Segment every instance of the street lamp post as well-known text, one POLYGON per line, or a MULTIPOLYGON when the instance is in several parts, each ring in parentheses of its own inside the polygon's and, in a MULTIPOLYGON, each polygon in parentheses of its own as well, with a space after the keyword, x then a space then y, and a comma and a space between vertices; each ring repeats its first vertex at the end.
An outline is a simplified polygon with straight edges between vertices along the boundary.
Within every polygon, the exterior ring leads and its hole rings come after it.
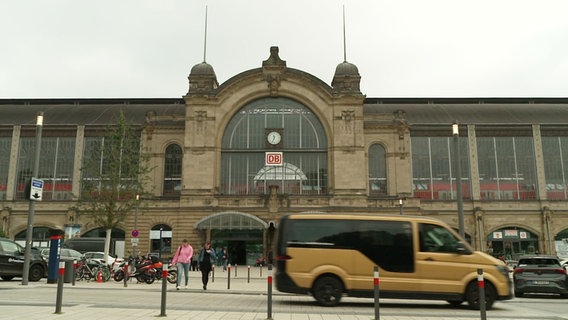
POLYGON ((400 215, 403 215, 403 199, 401 198, 399 198, 399 205, 400 211, 400 215))
MULTIPOLYGON (((27 227, 26 236, 26 242, 24 260, 22 279, 22 285, 28 285, 29 273, 30 262, 31 258, 31 250, 33 230, 33 222, 35 210, 35 200, 28 199, 29 203, 28 223, 27 227)), ((32 173, 32 178, 38 178, 40 156, 43 121, 43 112, 39 112, 36 119, 36 129, 35 152, 35 158, 34 167, 32 173)))
MULTIPOLYGON (((136 203, 134 221, 134 232, 138 232, 137 224, 137 220, 139 205, 139 194, 136 194, 136 203)), ((133 257, 137 257, 137 250, 138 238, 134 238, 132 242, 132 253, 133 257)))
POLYGON ((456 120, 452 125, 452 131, 454 143, 454 147, 455 155, 454 154, 455 162, 456 174, 457 196, 458 217, 459 229, 459 233, 461 237, 465 239, 464 225, 463 206, 462 188, 461 173, 461 162, 460 158, 459 137, 459 126, 456 120))

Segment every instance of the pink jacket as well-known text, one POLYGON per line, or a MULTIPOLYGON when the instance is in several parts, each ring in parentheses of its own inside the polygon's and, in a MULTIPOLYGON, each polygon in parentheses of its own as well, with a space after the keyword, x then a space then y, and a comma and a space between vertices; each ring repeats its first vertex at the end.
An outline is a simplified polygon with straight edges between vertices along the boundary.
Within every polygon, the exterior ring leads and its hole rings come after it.
POLYGON ((190 263, 191 259, 193 255, 193 249, 191 245, 189 245, 186 247, 182 245, 180 246, 179 246, 171 262, 172 265, 176 265, 178 262, 183 263, 190 263))

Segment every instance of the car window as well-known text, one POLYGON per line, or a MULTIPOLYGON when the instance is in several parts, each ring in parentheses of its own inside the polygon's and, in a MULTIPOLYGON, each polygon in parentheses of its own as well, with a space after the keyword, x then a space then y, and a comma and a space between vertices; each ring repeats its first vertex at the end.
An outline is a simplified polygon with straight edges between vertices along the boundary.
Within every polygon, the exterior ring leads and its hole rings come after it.
POLYGON ((3 253, 8 254, 17 254, 20 252, 20 248, 17 244, 7 241, 2 241, 0 245, 0 249, 3 253))
POLYGON ((519 266, 528 265, 537 265, 548 266, 552 266, 556 267, 561 265, 560 264, 558 260, 549 258, 526 258, 524 259, 520 259, 519 262, 519 266))
POLYGON ((420 224, 420 232, 420 251, 425 252, 438 252, 453 253, 457 252, 457 246, 460 240, 454 236, 450 231, 440 226, 431 224, 424 224, 420 224))

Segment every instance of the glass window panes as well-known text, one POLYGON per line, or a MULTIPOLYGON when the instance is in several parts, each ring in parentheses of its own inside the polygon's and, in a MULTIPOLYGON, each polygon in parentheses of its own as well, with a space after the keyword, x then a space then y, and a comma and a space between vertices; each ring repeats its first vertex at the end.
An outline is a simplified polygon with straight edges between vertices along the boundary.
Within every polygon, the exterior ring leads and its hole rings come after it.
POLYGON ((564 200, 568 199, 568 137, 552 136, 546 136, 542 138, 543 155, 546 183, 547 200, 564 200))
POLYGON ((533 200, 537 198, 536 177, 536 166, 534 152, 533 137, 478 137, 477 140, 479 167, 481 200, 533 200))
POLYGON ((368 157, 369 183, 369 193, 372 195, 387 195, 386 157, 386 153, 383 146, 378 144, 374 144, 369 148, 368 157))
POLYGON ((164 184, 163 195, 179 195, 181 188, 181 181, 182 167, 183 155, 182 150, 180 146, 176 144, 172 144, 166 148, 164 165, 164 184))
POLYGON ((327 171, 327 139, 321 123, 309 109, 296 101, 284 98, 265 98, 251 102, 235 114, 227 126, 223 135, 221 161, 221 181, 220 192, 224 194, 251 194, 268 193, 271 186, 278 186, 279 193, 300 194, 317 194, 326 193, 328 184, 327 171), (265 166, 265 155, 267 151, 283 152, 283 162, 281 167, 273 168, 265 166), (268 129, 275 129, 282 133, 282 142, 274 148, 266 142, 266 133, 268 129))
POLYGON ((0 200, 6 200, 6 195, 8 180, 8 175, 10 158, 11 150, 11 144, 12 140, 11 137, 0 137, 0 200))
MULTIPOLYGON (((75 145, 75 137, 43 137, 41 143, 39 170, 37 178, 44 181, 42 199, 45 200, 66 200, 71 199, 72 179, 74 161, 75 145)), ((35 160, 35 138, 29 137, 21 137, 20 142, 17 173, 18 172, 16 191, 16 199, 22 199, 25 197, 25 185, 31 178, 35 160)))
MULTIPOLYGON (((454 137, 427 137, 415 136, 411 137, 412 159, 413 183, 413 196, 426 200, 453 200, 457 199, 457 177, 454 144, 455 146, 454 137)), ((460 152, 460 157, 462 192, 463 199, 471 199, 471 183, 470 174, 469 151, 466 137, 459 136, 458 140, 460 152)))

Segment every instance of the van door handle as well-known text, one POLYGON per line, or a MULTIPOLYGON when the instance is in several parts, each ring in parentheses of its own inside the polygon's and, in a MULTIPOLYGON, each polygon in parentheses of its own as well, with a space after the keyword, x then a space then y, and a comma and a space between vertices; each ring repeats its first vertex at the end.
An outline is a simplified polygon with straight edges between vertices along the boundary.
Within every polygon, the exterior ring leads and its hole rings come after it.
POLYGON ((426 261, 434 261, 434 259, 430 257, 423 259, 426 261))

